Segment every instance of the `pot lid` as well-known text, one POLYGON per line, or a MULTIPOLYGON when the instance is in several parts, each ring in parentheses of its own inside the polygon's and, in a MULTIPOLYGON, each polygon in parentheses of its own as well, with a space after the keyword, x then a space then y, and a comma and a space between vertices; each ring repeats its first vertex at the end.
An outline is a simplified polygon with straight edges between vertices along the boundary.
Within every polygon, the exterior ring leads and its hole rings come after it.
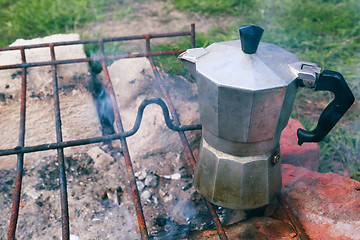
MULTIPOLYGON (((297 56, 273 44, 261 42, 259 43, 260 39, 252 36, 259 33, 259 27, 251 26, 247 26, 245 34, 241 35, 241 41, 237 40, 214 43, 204 49, 203 48, 193 49, 183 56, 186 60, 196 63, 196 71, 217 84, 232 87, 241 88, 249 90, 261 90, 288 86, 296 77, 287 66, 291 63, 298 62, 297 56)), ((243 28, 240 28, 240 33, 243 28)))

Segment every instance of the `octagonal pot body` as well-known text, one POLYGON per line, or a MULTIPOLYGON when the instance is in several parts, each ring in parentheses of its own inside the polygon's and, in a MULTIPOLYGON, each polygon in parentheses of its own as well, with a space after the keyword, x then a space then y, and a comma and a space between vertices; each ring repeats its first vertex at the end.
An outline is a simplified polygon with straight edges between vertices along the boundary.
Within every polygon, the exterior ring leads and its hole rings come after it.
POLYGON ((273 150, 259 155, 242 157, 225 153, 216 149, 211 146, 204 139, 202 140, 200 157, 198 161, 195 173, 195 187, 206 199, 215 204, 224 207, 234 209, 254 209, 265 205, 275 198, 281 189, 282 185, 281 172, 281 163, 277 162, 275 165, 272 161, 273 156, 279 153, 279 147, 273 150))

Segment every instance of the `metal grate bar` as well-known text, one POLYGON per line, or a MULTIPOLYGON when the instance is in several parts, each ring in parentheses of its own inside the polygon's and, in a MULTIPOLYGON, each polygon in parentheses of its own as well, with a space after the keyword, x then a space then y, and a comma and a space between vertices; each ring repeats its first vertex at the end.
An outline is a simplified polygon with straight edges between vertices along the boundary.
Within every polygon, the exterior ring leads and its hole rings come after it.
MULTIPOLYGON (((11 240, 15 239, 15 234, 18 217, 20 200, 23 171, 24 153, 19 153, 18 155, 16 173, 15 185, 14 190, 14 194, 12 206, 10 221, 8 232, 8 239, 11 240)), ((25 127, 26 105, 26 88, 27 84, 26 71, 26 67, 22 68, 21 92, 20 115, 19 134, 19 138, 18 145, 23 147, 25 142, 25 127)), ((22 63, 26 63, 26 60, 24 48, 20 48, 22 63)))
MULTIPOLYGON (((60 178, 60 191, 62 218, 62 239, 69 239, 70 234, 66 182, 66 178, 63 148, 109 141, 112 140, 120 140, 131 186, 133 199, 138 220, 141 237, 143 239, 149 239, 149 237, 133 170, 132 164, 127 145, 126 138, 136 133, 140 125, 145 107, 151 104, 158 104, 162 109, 166 125, 171 129, 178 132, 191 166, 195 169, 195 159, 186 136, 184 132, 191 130, 200 130, 202 125, 181 125, 174 107, 171 101, 168 93, 152 59, 153 56, 160 56, 176 54, 183 52, 185 50, 180 50, 156 52, 150 52, 150 38, 156 38, 186 36, 190 36, 191 40, 191 46, 195 48, 195 25, 191 23, 191 30, 187 31, 159 34, 154 34, 98 39, 39 44, 15 47, 8 47, 0 48, 0 51, 17 50, 21 51, 22 64, 4 65, 0 66, 0 70, 7 69, 22 68, 21 108, 20 112, 20 126, 19 145, 12 149, 6 149, 0 150, 0 156, 18 154, 17 170, 17 174, 15 182, 13 204, 8 234, 8 239, 15 239, 15 233, 19 210, 21 188, 21 184, 23 169, 23 159, 25 153, 57 149, 60 178), (85 62, 91 61, 101 61, 110 96, 113 106, 116 124, 118 132, 114 134, 100 137, 94 137, 63 142, 62 136, 60 112, 60 103, 58 89, 57 73, 56 66, 60 64, 65 64, 85 62), (138 57, 148 57, 160 88, 167 104, 162 99, 149 99, 142 102, 139 107, 137 117, 132 129, 128 131, 124 131, 113 87, 106 64, 106 60, 113 60, 125 58, 136 58, 138 57), (26 94, 26 69, 30 67, 40 66, 51 65, 53 81, 53 88, 56 128, 56 143, 28 146, 24 146, 25 128, 26 94), (54 47, 59 46, 81 44, 86 44, 89 43, 98 43, 100 48, 100 57, 90 57, 78 59, 56 60, 54 47), (104 43, 118 41, 138 40, 141 39, 146 39, 146 53, 142 53, 115 55, 105 56, 104 51, 104 43), (27 63, 25 56, 25 49, 41 48, 44 47, 50 47, 51 61, 37 62, 27 63), (173 122, 170 117, 169 109, 172 116, 173 122)), ((227 239, 225 232, 215 212, 213 205, 205 200, 208 208, 212 216, 219 235, 220 239, 227 239)))
POLYGON ((100 40, 105 43, 106 42, 128 41, 135 40, 139 40, 147 38, 164 38, 171 37, 188 36, 192 36, 192 32, 195 33, 193 29, 195 25, 196 24, 191 24, 191 30, 189 31, 183 31, 167 33, 151 34, 139 35, 127 36, 117 37, 113 37, 97 39, 81 40, 69 41, 57 42, 53 43, 33 44, 28 45, 24 46, 14 46, 2 47, 1 46, 0 51, 4 51, 26 49, 41 48, 46 47, 50 47, 50 44, 56 47, 57 46, 76 45, 81 44, 85 44, 98 43, 100 40))
MULTIPOLYGON (((61 60, 48 61, 29 63, 14 64, 8 65, 4 65, 0 66, 0 70, 5 69, 9 69, 34 67, 39 66, 56 65, 65 64, 76 63, 87 62, 96 61, 111 60, 115 60, 129 58, 147 57, 147 53, 137 53, 133 54, 126 54, 112 55, 100 57, 91 57, 75 59, 61 60)), ((169 51, 153 52, 152 55, 155 56, 164 56, 168 55, 179 54, 185 50, 175 50, 173 51, 169 51)), ((1 47, 0 50, 1 52, 1 47)))
POLYGON ((290 208, 290 207, 286 200, 285 199, 284 195, 280 192, 278 196, 277 197, 280 203, 291 223, 293 228, 301 240, 310 240, 309 236, 306 233, 306 232, 297 218, 290 208))
MULTIPOLYGON (((126 138, 120 138, 120 140, 124 157, 126 166, 126 168, 130 183, 137 217, 141 238, 145 240, 149 238, 146 225, 144 216, 141 204, 141 202, 135 178, 130 156, 128 149, 126 138)), ((106 64, 105 60, 102 61, 102 66, 107 85, 114 111, 116 125, 119 132, 124 132, 119 110, 116 98, 113 87, 108 70, 106 64)), ((103 43, 100 39, 99 43, 101 56, 104 56, 104 50, 103 43)))
MULTIPOLYGON (((59 173, 60 193, 61 205, 62 227, 62 240, 68 240, 70 235, 68 205, 67 192, 66 175, 64 159, 64 153, 63 148, 57 148, 58 160, 59 173)), ((58 86, 58 82, 56 65, 51 65, 51 69, 53 81, 53 85, 54 107, 55 111, 56 131, 56 139, 58 143, 63 141, 62 132, 61 121, 60 108, 60 104, 58 86)), ((55 56, 54 45, 50 43, 50 48, 51 60, 54 61, 56 60, 55 56)))

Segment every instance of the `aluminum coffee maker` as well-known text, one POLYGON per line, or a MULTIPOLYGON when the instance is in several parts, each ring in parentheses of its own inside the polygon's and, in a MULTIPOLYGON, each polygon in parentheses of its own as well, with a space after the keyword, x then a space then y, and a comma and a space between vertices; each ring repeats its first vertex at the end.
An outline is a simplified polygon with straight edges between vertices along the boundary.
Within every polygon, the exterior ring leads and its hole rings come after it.
POLYGON ((213 43, 206 48, 199 48, 189 49, 178 57, 183 61, 197 81, 201 123, 203 127, 199 158, 195 172, 195 187, 206 199, 217 205, 233 209, 254 209, 265 205, 272 201, 280 191, 282 187, 281 164, 279 143, 281 132, 287 124, 290 116, 298 87, 313 88, 317 91, 332 91, 336 97, 325 109, 320 116, 317 127, 311 132, 299 128, 297 133, 299 146, 305 142, 320 142, 340 119, 350 107, 354 101, 354 96, 341 74, 337 72, 325 70, 321 72, 321 68, 314 63, 304 62, 299 62, 297 56, 273 44, 260 42, 263 29, 257 26, 245 26, 240 28, 240 40, 213 43))

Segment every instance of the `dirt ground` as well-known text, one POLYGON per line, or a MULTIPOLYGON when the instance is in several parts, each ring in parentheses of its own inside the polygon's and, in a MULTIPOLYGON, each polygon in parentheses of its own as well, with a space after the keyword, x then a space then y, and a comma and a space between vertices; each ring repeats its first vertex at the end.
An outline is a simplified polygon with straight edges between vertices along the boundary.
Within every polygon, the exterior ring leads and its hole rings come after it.
MULTIPOLYGON (((103 37, 126 36, 153 33, 162 33, 186 30, 190 30, 190 24, 195 22, 196 28, 196 32, 201 33, 205 33, 214 27, 222 27, 233 26, 240 19, 237 17, 229 16, 217 18, 203 17, 197 14, 190 14, 177 10, 171 2, 167 1, 158 1, 152 0, 145 2, 130 1, 133 10, 121 20, 116 20, 116 12, 110 12, 105 22, 91 23, 82 28, 77 31, 84 36, 89 38, 101 36, 103 37)), ((142 49, 144 42, 140 43, 135 44, 142 49)), ((162 40, 153 40, 157 42, 162 40)))

